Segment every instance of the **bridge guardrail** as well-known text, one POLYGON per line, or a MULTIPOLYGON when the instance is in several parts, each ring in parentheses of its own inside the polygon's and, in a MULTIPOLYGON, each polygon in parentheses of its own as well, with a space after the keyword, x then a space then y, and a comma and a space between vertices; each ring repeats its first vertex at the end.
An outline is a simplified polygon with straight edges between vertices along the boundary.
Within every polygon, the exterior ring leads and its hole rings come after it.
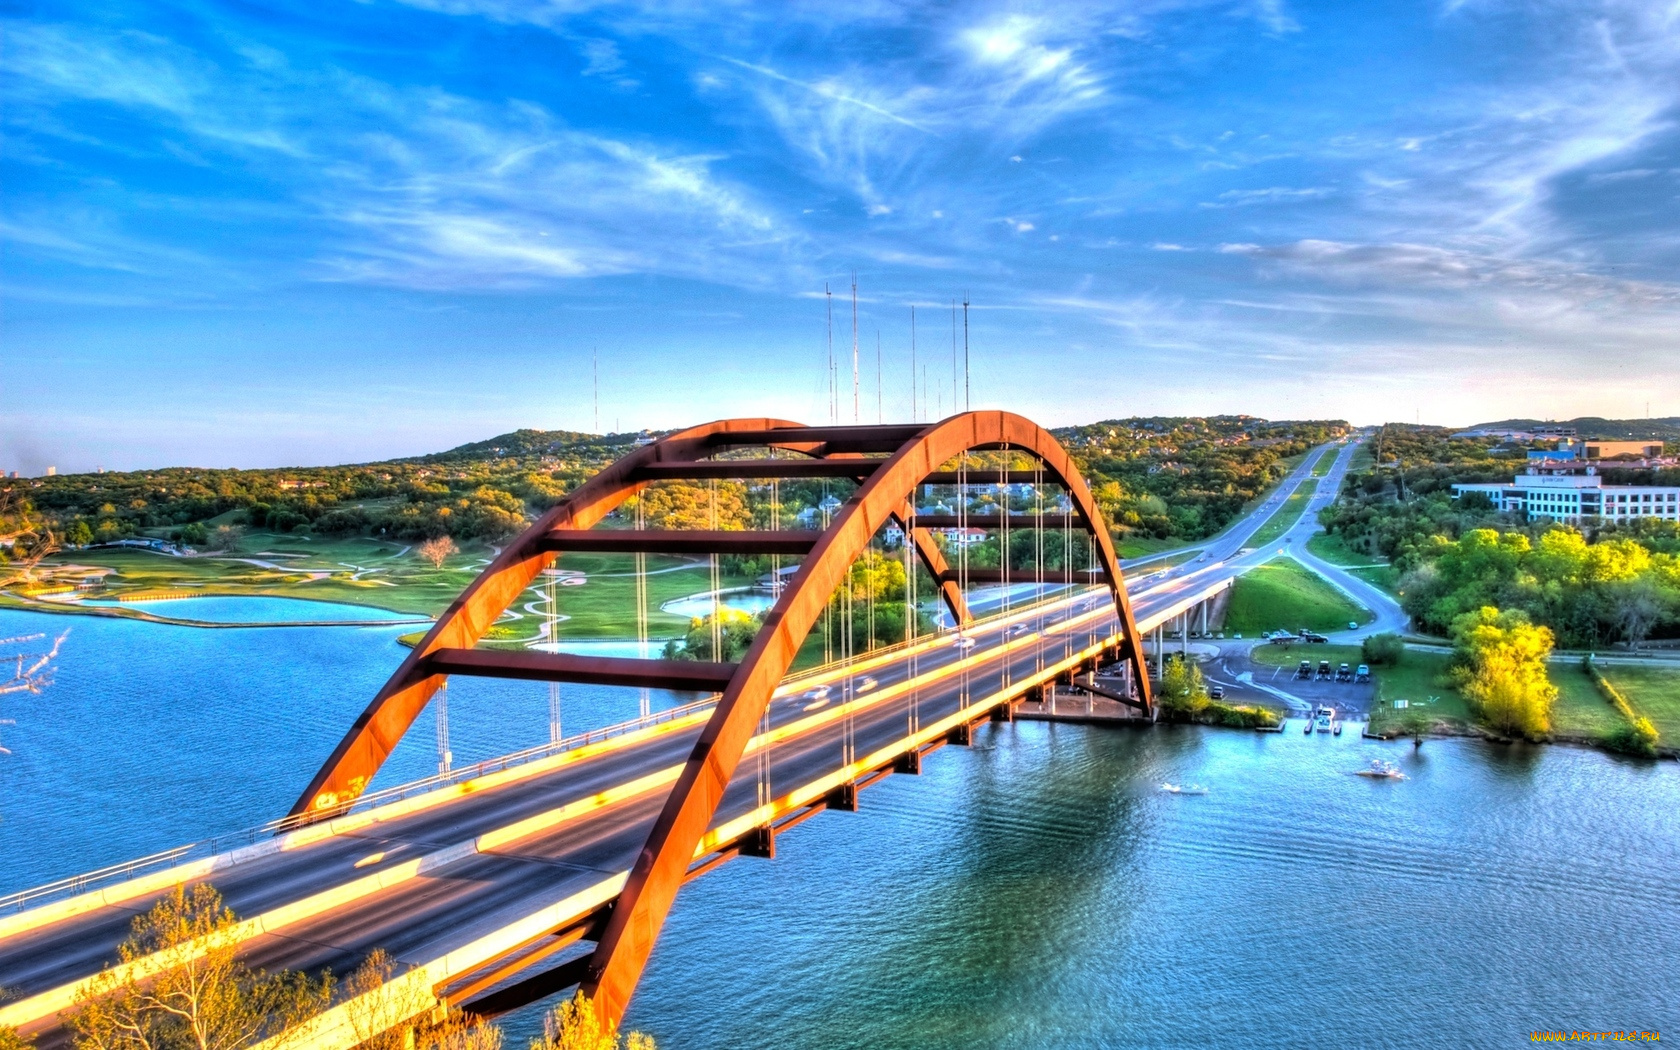
MULTIPOLYGON (((290 816, 191 843, 0 896, 0 913, 20 911, 53 899, 77 895, 104 885, 122 881, 185 861, 214 855, 298 828, 306 821, 290 816)), ((642 717, 500 756, 362 796, 332 812, 333 818, 374 808, 600 742, 682 717, 715 704, 718 698, 715 694, 695 701, 654 712, 642 717)))

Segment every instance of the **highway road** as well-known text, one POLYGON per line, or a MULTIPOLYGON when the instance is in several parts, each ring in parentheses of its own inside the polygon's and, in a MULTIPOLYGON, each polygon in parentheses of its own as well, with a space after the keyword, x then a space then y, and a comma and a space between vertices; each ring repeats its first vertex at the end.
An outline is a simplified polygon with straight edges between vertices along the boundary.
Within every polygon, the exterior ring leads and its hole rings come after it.
MULTIPOLYGON (((441 791, 344 818, 332 828, 303 829, 244 859, 222 858, 208 877, 242 921, 242 953, 255 967, 348 972, 381 946, 432 984, 448 986, 492 957, 591 914, 615 895, 710 711, 705 706, 690 715, 632 731, 594 748, 545 758, 486 782, 481 791, 441 791)), ((1042 605, 993 617, 960 635, 943 634, 914 645, 792 680, 779 691, 722 804, 698 859, 749 829, 796 812, 915 745, 931 751, 953 729, 1064 665, 1088 657, 1117 627, 1100 590, 1077 588, 1042 605)), ((56 1015, 71 1004, 76 986, 111 962, 134 914, 146 910, 172 878, 165 873, 0 918, 0 983, 14 998, 0 1008, 0 1022, 42 1034, 42 1050, 63 1041, 56 1015)), ((1127 582, 1141 631, 1214 594, 1275 551, 1242 551, 1242 543, 1276 508, 1267 501, 1190 563, 1127 582)), ((1345 448, 1319 490, 1333 497, 1352 450, 1345 448)), ((1303 476, 1328 449, 1319 449, 1295 472, 1303 476)), ((1298 524, 1276 549, 1297 542, 1298 524)), ((203 878, 204 865, 181 873, 203 878)))

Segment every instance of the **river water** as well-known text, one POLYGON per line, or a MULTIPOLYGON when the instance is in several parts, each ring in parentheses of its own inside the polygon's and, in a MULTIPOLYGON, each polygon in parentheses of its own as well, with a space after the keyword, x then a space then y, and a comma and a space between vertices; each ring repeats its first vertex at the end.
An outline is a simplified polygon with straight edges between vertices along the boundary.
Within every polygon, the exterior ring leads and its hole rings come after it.
MULTIPOLYGON (((947 748, 928 759, 923 777, 893 777, 863 794, 863 812, 826 814, 779 838, 777 861, 738 860, 684 889, 628 1019, 670 1048, 930 1048, 988 1047, 1515 1046, 1536 1029, 1680 1029, 1680 769, 1579 750, 1431 740, 1421 749, 1357 739, 1164 727, 1145 732, 1020 723, 984 729, 973 749, 947 748), (1373 782, 1350 774, 1376 756, 1398 761, 1411 779, 1373 782), (1163 793, 1162 782, 1206 784, 1205 797, 1163 793)), ((277 816, 402 654, 389 627, 212 630, 0 612, 0 637, 72 626, 58 683, 45 695, 0 701, 9 756, 0 755, 0 892, 277 816)), ((546 738, 547 687, 478 682, 451 687, 451 742, 459 763, 546 738)), ((567 731, 633 716, 637 697, 566 687, 567 731)), ((433 725, 423 719, 381 779, 389 784, 435 771, 433 725)), ((539 1024, 531 1010, 507 1020, 514 1047, 539 1024)))

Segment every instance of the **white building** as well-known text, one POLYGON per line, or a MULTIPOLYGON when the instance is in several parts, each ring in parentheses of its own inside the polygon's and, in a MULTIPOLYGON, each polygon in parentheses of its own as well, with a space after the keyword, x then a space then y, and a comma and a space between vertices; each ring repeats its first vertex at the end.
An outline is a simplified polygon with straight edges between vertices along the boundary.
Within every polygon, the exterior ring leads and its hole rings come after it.
POLYGON ((1485 493, 1498 510, 1523 514, 1528 521, 1547 519, 1575 524, 1589 517, 1609 521, 1623 521, 1637 517, 1652 517, 1680 521, 1680 486, 1606 485, 1602 477, 1596 474, 1576 475, 1529 474, 1517 476, 1511 485, 1495 483, 1453 485, 1455 498, 1469 492, 1485 493))

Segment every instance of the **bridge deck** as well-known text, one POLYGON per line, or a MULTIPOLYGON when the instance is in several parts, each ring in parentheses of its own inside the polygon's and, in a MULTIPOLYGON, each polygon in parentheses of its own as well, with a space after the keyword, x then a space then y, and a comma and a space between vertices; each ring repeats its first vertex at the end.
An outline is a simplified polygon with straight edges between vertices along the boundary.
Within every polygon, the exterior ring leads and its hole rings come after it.
MULTIPOLYGON (((360 815, 353 828, 221 868, 208 877, 244 922, 245 957, 257 967, 349 971, 378 946, 423 974, 430 991, 441 991, 492 958, 590 915, 615 896, 703 723, 703 712, 623 737, 598 753, 537 763, 527 775, 429 807, 407 805, 360 815)), ((1116 618, 1100 593, 1081 593, 974 627, 972 649, 959 648, 949 636, 788 686, 778 696, 726 796, 699 857, 728 847, 747 832, 812 804, 911 748, 936 746, 948 728, 963 725, 1111 644, 1116 618), (810 688, 828 678, 832 696, 812 699, 810 688), (768 790, 760 794, 760 753, 768 772, 768 790)), ((155 890, 46 921, 67 910, 63 903, 0 919, 0 984, 20 997, 0 1009, 0 1021, 43 1034, 43 1049, 63 1038, 54 1015, 71 1005, 75 987, 110 962, 134 915, 150 906, 155 890)), ((1131 586, 1140 631, 1146 632, 1229 585, 1232 574, 1219 563, 1185 577, 1131 586)))

